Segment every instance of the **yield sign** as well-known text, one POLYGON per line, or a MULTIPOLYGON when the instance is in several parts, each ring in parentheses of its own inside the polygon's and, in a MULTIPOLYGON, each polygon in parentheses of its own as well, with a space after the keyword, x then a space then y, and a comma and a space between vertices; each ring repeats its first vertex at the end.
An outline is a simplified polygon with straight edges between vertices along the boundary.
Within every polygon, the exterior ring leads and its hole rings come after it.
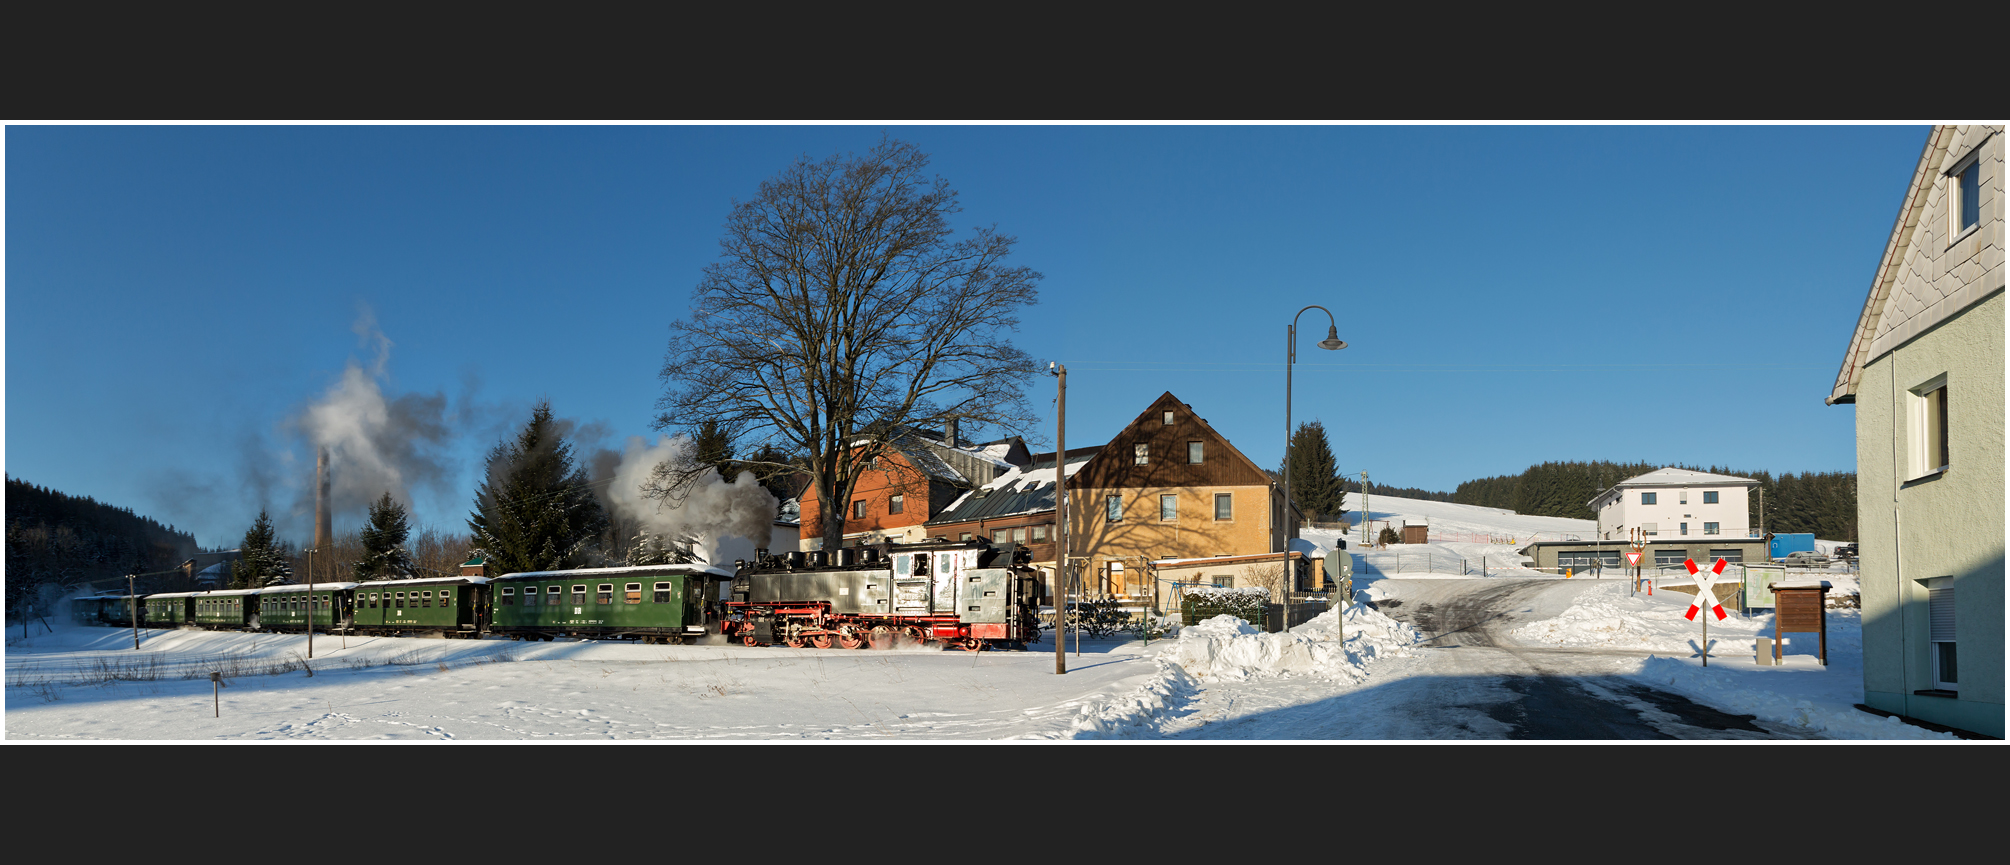
POLYGON ((1727 564, 1726 559, 1718 558, 1714 566, 1710 568, 1707 577, 1692 559, 1685 560, 1685 567, 1689 570, 1698 589, 1697 601, 1692 602, 1684 617, 1693 620, 1704 603, 1708 603, 1716 618, 1721 621, 1726 618, 1726 614, 1714 593, 1715 578, 1722 574, 1727 564))
POLYGON ((1630 552, 1626 554, 1629 565, 1637 565, 1641 557, 1641 554, 1637 552, 1630 552))

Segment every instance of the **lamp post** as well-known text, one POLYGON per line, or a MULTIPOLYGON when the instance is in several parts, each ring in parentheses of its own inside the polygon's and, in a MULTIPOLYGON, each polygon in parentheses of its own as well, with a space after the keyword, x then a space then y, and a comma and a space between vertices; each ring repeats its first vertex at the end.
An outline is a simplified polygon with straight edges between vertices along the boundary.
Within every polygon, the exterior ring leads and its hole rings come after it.
POLYGON ((1291 467, 1289 459, 1291 439, 1293 432, 1291 421, 1292 387, 1292 370, 1295 360, 1296 323, 1305 310, 1317 308, 1329 316, 1329 332, 1327 338, 1318 343, 1319 348, 1338 351, 1347 347, 1347 343, 1337 338, 1337 327, 1329 310, 1317 305, 1309 305, 1298 311, 1287 330, 1286 432, 1283 472, 1283 495, 1282 524, 1279 528, 1283 550, 1283 581, 1280 585, 1280 625, 1288 624, 1288 614, 1285 601, 1288 597, 1285 587, 1290 585, 1292 575, 1288 531, 1292 500, 1290 494, 1291 467))
POLYGON ((1055 473, 1056 529, 1056 571, 1050 584, 1055 612, 1055 674, 1066 674, 1065 649, 1066 619, 1065 593, 1068 587, 1069 541, 1068 535, 1069 505, 1066 489, 1065 406, 1066 366, 1050 362, 1050 374, 1057 377, 1057 399, 1055 473))

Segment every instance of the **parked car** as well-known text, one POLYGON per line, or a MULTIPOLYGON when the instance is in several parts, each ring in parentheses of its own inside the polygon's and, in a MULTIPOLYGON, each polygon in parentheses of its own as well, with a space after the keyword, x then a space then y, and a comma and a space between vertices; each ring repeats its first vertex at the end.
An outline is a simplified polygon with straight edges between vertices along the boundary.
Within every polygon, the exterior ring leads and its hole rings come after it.
POLYGON ((1818 552, 1808 551, 1796 551, 1789 554, 1785 559, 1785 563, 1791 567, 1810 567, 1829 564, 1828 557, 1818 552))

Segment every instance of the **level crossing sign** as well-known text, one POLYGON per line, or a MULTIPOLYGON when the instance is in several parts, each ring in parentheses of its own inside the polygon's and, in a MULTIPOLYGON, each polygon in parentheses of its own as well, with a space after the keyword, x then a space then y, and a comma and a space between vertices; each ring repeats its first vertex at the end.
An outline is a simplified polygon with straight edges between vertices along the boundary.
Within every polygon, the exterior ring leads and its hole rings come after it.
POLYGON ((1693 620, 1701 609, 1703 604, 1707 603, 1711 611, 1720 622, 1726 618, 1726 614, 1714 593, 1714 584, 1727 566, 1726 559, 1718 558, 1713 567, 1706 572, 1691 559, 1685 559, 1685 565, 1698 588, 1697 598, 1690 606, 1684 617, 1693 620))

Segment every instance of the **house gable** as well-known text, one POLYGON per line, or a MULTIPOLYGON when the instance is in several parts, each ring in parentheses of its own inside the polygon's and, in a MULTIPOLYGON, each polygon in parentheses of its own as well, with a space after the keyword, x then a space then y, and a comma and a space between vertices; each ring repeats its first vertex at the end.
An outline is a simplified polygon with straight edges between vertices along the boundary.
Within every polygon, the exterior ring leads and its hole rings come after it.
POLYGON ((1272 478, 1238 450, 1191 409, 1168 391, 1108 442, 1101 452, 1068 480, 1070 489, 1184 488, 1270 485, 1272 478), (1203 462, 1188 463, 1188 443, 1201 442, 1203 462), (1136 446, 1143 443, 1148 448, 1146 465, 1136 465, 1136 446), (1164 423, 1165 412, 1172 412, 1173 423, 1164 423))
POLYGON ((1830 404, 1854 402, 1866 365, 2005 288, 2002 261, 2002 201, 1997 197, 2003 168, 2003 126, 1937 126, 1930 133, 1902 203, 1830 396, 1824 401, 1830 404), (1950 172, 1973 156, 1980 169, 1982 194, 1980 220, 1973 230, 1957 233, 1950 227, 1950 172))

